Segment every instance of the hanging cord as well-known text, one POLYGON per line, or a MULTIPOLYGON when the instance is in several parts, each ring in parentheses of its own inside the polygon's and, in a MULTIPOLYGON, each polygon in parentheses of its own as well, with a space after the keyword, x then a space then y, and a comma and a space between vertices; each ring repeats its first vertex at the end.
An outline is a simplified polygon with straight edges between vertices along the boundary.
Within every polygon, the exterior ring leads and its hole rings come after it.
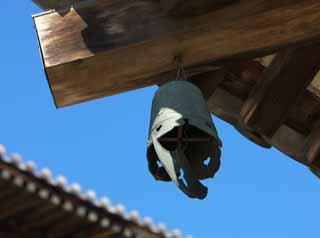
POLYGON ((176 80, 187 80, 187 74, 184 67, 182 57, 181 55, 177 56, 176 55, 175 59, 177 66, 177 71, 176 80))
MULTIPOLYGON (((181 81, 187 81, 188 79, 188 77, 183 64, 182 56, 180 55, 179 55, 175 57, 175 59, 177 66, 177 71, 176 80, 181 81)), ((180 128, 178 129, 181 129, 180 133, 181 133, 180 137, 184 136, 182 137, 188 138, 187 132, 188 130, 188 122, 186 122, 186 123, 183 127, 183 131, 182 128, 180 128)), ((187 149, 189 143, 187 142, 185 142, 184 145, 179 145, 181 146, 181 150, 184 151, 187 149)))

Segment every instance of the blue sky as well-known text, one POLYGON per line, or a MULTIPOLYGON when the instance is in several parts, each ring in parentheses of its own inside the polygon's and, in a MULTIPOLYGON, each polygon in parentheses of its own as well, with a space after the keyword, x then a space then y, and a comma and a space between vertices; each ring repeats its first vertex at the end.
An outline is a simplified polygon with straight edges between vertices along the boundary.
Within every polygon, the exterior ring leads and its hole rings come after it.
POLYGON ((41 11, 29 1, 1 0, 0 75, 0 144, 6 145, 8 152, 20 152, 25 160, 35 160, 40 167, 50 167, 55 175, 62 174, 67 176, 70 182, 80 182, 84 190, 94 188, 99 196, 108 195, 114 203, 124 203, 129 210, 138 208, 142 215, 151 215, 156 222, 165 221, 170 228, 180 227, 184 234, 191 234, 197 238, 285 238, 318 237, 318 222, 320 191, 320 181, 305 168, 275 150, 265 150, 260 148, 243 138, 230 126, 214 117, 214 119, 224 144, 222 158, 222 166, 215 179, 206 181, 209 188, 209 195, 205 201, 190 200, 172 184, 156 182, 147 170, 146 153, 146 145, 151 103, 156 86, 57 110, 54 106, 42 67, 31 16, 41 11))

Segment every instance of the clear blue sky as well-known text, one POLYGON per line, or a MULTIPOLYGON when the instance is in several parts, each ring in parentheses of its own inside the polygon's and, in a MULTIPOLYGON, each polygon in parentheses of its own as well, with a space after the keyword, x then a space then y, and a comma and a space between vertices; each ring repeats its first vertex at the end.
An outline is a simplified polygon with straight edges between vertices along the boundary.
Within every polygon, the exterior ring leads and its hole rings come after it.
POLYGON ((128 209, 139 209, 142 215, 151 215, 155 221, 165 221, 170 228, 178 227, 186 234, 192 234, 197 238, 286 238, 319 237, 319 217, 320 181, 304 167, 296 163, 275 150, 267 150, 261 149, 240 136, 232 127, 217 119, 215 121, 224 144, 222 168, 215 179, 206 181, 209 188, 209 196, 205 201, 190 200, 172 184, 156 182, 148 172, 145 154, 151 101, 157 87, 152 87, 57 110, 54 106, 42 67, 31 16, 39 11, 29 0, 1 0, 0 75, 0 144, 5 144, 9 152, 20 152, 25 160, 35 160, 40 167, 50 167, 55 175, 65 174, 71 182, 79 182, 85 189, 94 188, 98 195, 108 195, 114 203, 124 203, 128 209))

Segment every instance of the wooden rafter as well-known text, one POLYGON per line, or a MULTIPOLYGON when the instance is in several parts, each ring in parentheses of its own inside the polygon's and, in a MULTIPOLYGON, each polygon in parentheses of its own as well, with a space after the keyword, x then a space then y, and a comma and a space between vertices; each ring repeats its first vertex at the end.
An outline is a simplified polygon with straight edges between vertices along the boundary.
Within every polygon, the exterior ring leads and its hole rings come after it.
MULTIPOLYGON (((248 61, 231 64, 227 68, 227 72, 224 76, 224 78, 219 84, 216 90, 212 91, 208 101, 209 108, 212 113, 231 124, 243 135, 256 144, 266 148, 274 147, 295 160, 312 168, 314 172, 317 167, 312 165, 318 158, 319 141, 320 136, 317 129, 319 127, 317 122, 320 118, 320 98, 310 91, 305 89, 297 103, 293 104, 293 108, 287 113, 285 121, 282 123, 273 136, 269 137, 261 133, 249 128, 241 126, 241 111, 252 90, 262 77, 265 70, 263 66, 255 61, 248 61), (310 159, 311 157, 316 159, 310 159)), ((193 76, 193 82, 203 89, 210 87, 211 81, 215 82, 217 79, 213 77, 211 79, 201 75, 193 76), (201 84, 196 83, 201 81, 201 84)))
POLYGON ((272 137, 284 122, 286 120, 287 116, 301 96, 305 91, 307 87, 313 80, 320 68, 320 44, 313 45, 291 49, 288 49, 279 53, 264 73, 256 85, 251 94, 243 106, 241 113, 242 120, 246 126, 255 130, 268 137, 272 137))
POLYGON ((219 66, 229 60, 253 58, 263 56, 268 53, 272 53, 289 46, 308 43, 320 38, 320 2, 316 0, 291 0, 277 1, 255 0, 239 0, 221 9, 200 16, 188 18, 178 18, 167 16, 162 12, 158 3, 154 1, 140 0, 135 1, 119 0, 100 0, 95 6, 73 9, 68 13, 61 15, 57 12, 51 12, 40 15, 34 17, 46 72, 57 107, 61 107, 158 83, 167 79, 160 76, 175 70, 174 57, 179 54, 183 56, 183 60, 186 67, 202 65, 210 62, 219 66))

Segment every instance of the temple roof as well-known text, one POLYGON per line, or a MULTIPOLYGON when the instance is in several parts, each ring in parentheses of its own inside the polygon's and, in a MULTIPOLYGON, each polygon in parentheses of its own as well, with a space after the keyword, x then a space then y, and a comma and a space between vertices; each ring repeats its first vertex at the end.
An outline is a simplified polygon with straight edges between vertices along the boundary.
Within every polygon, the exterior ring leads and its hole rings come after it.
POLYGON ((112 206, 108 197, 103 197, 97 200, 95 191, 91 190, 82 193, 80 185, 76 183, 68 184, 66 177, 60 176, 53 179, 51 171, 47 168, 37 171, 35 163, 31 161, 23 162, 20 155, 16 154, 9 156, 5 155, 5 147, 0 144, 0 187, 1 191, 0 196, 0 237, 12 238, 19 237, 43 237, 43 233, 49 238, 61 237, 76 238, 88 237, 92 238, 125 237, 164 237, 182 237, 181 232, 177 229, 171 232, 166 231, 166 226, 162 223, 155 225, 150 217, 139 219, 139 211, 126 212, 126 208, 122 204, 112 206))

